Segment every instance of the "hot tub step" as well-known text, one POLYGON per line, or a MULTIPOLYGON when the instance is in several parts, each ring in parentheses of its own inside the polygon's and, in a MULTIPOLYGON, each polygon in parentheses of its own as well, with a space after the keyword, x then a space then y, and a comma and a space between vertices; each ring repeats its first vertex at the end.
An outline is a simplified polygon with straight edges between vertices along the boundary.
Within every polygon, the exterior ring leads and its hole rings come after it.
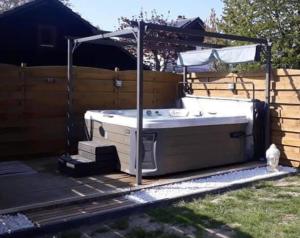
POLYGON ((104 162, 117 163, 118 161, 118 156, 116 148, 114 145, 104 145, 98 142, 94 141, 80 141, 78 147, 79 155, 88 159, 92 161, 100 162, 104 162))
POLYGON ((102 154, 104 153, 99 152, 96 154, 90 153, 86 151, 80 150, 79 149, 78 154, 81 156, 91 161, 96 161, 98 163, 110 163, 108 164, 116 163, 118 161, 118 157, 115 151, 110 152, 112 153, 108 153, 102 154))
POLYGON ((97 148, 101 147, 102 145, 103 147, 103 144, 96 141, 79 141, 78 146, 78 150, 80 150, 88 152, 94 154, 96 154, 97 150, 97 148))
POLYGON ((75 177, 91 176, 92 175, 107 173, 111 172, 116 171, 116 165, 111 163, 100 162, 92 161, 91 159, 84 157, 80 155, 73 155, 71 156, 65 156, 61 157, 58 161, 58 165, 59 171, 63 173, 64 174, 75 177))
POLYGON ((103 154, 113 153, 115 152, 111 152, 114 150, 113 145, 109 144, 105 144, 98 141, 80 141, 78 144, 78 150, 83 151, 85 151, 89 153, 96 154, 100 153, 103 154))

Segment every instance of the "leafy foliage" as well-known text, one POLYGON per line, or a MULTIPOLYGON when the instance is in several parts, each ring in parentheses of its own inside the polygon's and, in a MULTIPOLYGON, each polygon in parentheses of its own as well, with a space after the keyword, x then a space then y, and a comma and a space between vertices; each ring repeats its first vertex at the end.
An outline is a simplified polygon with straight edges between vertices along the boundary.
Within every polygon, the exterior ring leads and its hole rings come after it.
MULTIPOLYGON (((0 0, 0 13, 8 10, 15 7, 19 6, 28 2, 33 1, 31 0, 0 0)), ((71 6, 70 1, 71 0, 59 0, 67 6, 71 6)))
MULTIPOLYGON (((220 19, 218 18, 216 13, 214 9, 211 9, 209 17, 205 20, 205 30, 208 32, 220 32, 219 25, 220 19)), ((227 72, 230 70, 228 65, 218 61, 215 61, 211 64, 210 69, 212 71, 223 72, 227 72)), ((204 42, 207 43, 222 45, 228 45, 228 43, 226 40, 218 38, 214 38, 206 37, 204 42)))
MULTIPOLYGON (((167 43, 167 45, 173 47, 164 47, 165 45, 158 42, 152 41, 146 41, 144 44, 144 61, 152 70, 159 71, 165 71, 168 65, 173 65, 177 59, 177 55, 178 51, 183 50, 187 47, 177 46, 167 43)), ((165 16, 163 14, 159 14, 156 10, 152 10, 150 14, 145 11, 140 11, 139 15, 130 17, 132 18, 123 17, 119 18, 119 29, 123 29, 128 27, 133 26, 132 22, 141 21, 148 23, 154 23, 156 24, 174 26, 176 21, 176 20, 170 20, 169 15, 165 16)), ((173 33, 161 32, 157 32, 155 33, 146 33, 146 38, 150 38, 154 39, 158 37, 161 39, 175 39, 179 37, 173 33)), ((127 46, 126 49, 134 55, 136 56, 136 51, 135 47, 131 46, 127 46)), ((179 19, 185 19, 185 16, 178 16, 177 20, 179 19)))
MULTIPOLYGON (((208 17, 205 21, 205 30, 208 32, 220 32, 219 24, 220 20, 217 16, 217 15, 214 9, 211 9, 210 13, 208 17)), ((206 38, 205 41, 206 42, 214 44, 225 44, 225 41, 221 39, 215 38, 206 38)))
POLYGON ((300 68, 300 0, 223 0, 224 4, 223 15, 221 21, 217 24, 222 32, 227 33, 241 35, 251 37, 269 38, 273 43, 272 52, 273 67, 292 68, 300 68))

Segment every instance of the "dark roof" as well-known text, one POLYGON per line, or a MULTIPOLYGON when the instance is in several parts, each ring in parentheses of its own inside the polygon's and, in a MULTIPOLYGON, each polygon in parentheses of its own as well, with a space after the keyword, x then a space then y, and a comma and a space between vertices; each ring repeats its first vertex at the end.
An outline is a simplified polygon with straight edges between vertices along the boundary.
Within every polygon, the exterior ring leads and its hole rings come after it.
POLYGON ((95 34, 100 33, 101 33, 101 31, 95 27, 89 22, 81 17, 80 15, 73 11, 68 7, 58 0, 30 0, 30 1, 19 6, 14 7, 8 10, 1 13, 0 16, 0 20, 7 17, 12 16, 14 16, 18 14, 21 14, 29 10, 33 10, 32 9, 51 2, 52 3, 56 4, 58 7, 62 8, 74 17, 81 21, 84 24, 94 32, 95 34))
POLYGON ((181 28, 185 28, 194 23, 198 23, 204 30, 205 28, 204 22, 198 17, 194 17, 196 18, 182 19, 178 19, 173 23, 175 27, 181 28))

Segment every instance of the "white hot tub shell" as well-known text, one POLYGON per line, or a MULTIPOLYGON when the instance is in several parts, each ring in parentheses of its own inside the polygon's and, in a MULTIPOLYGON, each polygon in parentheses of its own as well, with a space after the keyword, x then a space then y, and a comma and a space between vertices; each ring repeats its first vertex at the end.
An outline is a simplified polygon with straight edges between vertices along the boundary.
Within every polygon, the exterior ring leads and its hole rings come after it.
MULTIPOLYGON (((242 162, 246 161, 246 135, 251 123, 251 118, 249 118, 252 103, 249 101, 239 101, 235 100, 230 102, 220 99, 216 99, 208 101, 204 98, 185 97, 181 101, 183 108, 163 109, 150 109, 144 110, 143 114, 144 118, 143 123, 143 151, 142 172, 143 176, 155 176, 184 171, 242 162), (237 108, 237 103, 246 110, 224 110, 224 105, 237 108), (215 105, 211 107, 203 105, 214 101, 215 105)), ((104 145, 115 145, 117 150, 120 163, 120 170, 133 175, 136 173, 136 110, 110 110, 100 111, 94 110, 85 112, 86 126, 90 139, 98 142, 104 145)))

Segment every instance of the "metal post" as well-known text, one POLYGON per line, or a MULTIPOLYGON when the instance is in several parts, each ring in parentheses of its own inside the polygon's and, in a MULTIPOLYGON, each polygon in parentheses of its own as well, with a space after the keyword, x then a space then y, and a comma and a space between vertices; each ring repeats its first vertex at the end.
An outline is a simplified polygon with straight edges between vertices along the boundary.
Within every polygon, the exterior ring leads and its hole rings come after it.
POLYGON ((68 105, 67 112, 67 139, 66 137, 67 141, 66 147, 67 145, 67 150, 68 155, 70 155, 72 150, 72 135, 73 119, 72 121, 73 113, 73 51, 74 43, 73 39, 68 38, 68 54, 67 59, 68 63, 67 70, 67 107, 68 105))
POLYGON ((187 66, 183 66, 183 95, 185 95, 187 87, 187 66))
POLYGON ((142 182, 142 160, 143 152, 142 154, 143 146, 143 92, 143 42, 145 26, 143 21, 139 21, 138 24, 137 45, 137 132, 136 139, 137 137, 136 158, 136 184, 141 186, 142 182))
POLYGON ((187 81, 187 66, 183 66, 183 83, 186 83, 187 81))
POLYGON ((265 150, 269 147, 270 143, 270 103, 271 77, 271 52, 272 42, 268 40, 268 42, 266 46, 266 53, 267 51, 266 58, 266 70, 265 89, 265 101, 266 105, 265 118, 265 150))

